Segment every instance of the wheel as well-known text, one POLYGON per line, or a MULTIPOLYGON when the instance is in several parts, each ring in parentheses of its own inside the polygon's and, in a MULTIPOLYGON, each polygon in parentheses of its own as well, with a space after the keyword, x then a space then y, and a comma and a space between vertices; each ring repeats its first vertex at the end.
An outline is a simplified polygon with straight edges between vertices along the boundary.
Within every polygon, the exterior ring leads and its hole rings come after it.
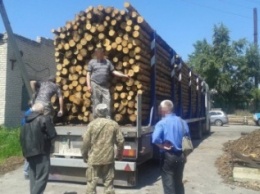
POLYGON ((205 129, 205 135, 209 135, 211 131, 211 125, 209 121, 208 122, 208 129, 206 124, 205 129))
POLYGON ((200 127, 197 132, 197 134, 196 139, 200 140, 201 138, 202 140, 203 134, 201 127, 200 127))
POLYGON ((216 120, 215 123, 216 126, 222 126, 223 124, 224 123, 220 120, 216 120))
POLYGON ((202 139, 203 135, 202 125, 200 121, 196 126, 197 127, 195 133, 195 139, 199 140, 202 139))

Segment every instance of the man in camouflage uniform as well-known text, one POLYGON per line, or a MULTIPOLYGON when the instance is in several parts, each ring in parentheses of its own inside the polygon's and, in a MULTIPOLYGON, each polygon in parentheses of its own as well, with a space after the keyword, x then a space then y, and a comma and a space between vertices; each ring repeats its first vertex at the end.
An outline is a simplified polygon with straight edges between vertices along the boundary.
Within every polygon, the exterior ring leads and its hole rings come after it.
POLYGON ((87 194, 96 194, 96 188, 99 178, 103 179, 104 185, 104 194, 114 194, 113 182, 114 178, 114 145, 118 146, 117 147, 117 157, 120 161, 122 158, 122 154, 124 142, 124 138, 118 124, 114 121, 105 117, 109 116, 108 115, 108 108, 106 104, 98 104, 95 110, 97 118, 91 122, 89 124, 86 131, 83 135, 83 145, 81 150, 84 161, 87 162, 88 166, 86 173, 87 181, 87 194))

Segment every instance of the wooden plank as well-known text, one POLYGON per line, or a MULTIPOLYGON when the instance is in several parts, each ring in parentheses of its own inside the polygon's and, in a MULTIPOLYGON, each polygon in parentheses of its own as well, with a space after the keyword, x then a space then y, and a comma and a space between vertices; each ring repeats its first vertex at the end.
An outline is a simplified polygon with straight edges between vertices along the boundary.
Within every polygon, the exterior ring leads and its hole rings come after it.
POLYGON ((240 181, 244 182, 251 181, 260 181, 260 169, 258 168, 241 167, 236 167, 236 165, 233 169, 233 177, 235 181, 240 181))

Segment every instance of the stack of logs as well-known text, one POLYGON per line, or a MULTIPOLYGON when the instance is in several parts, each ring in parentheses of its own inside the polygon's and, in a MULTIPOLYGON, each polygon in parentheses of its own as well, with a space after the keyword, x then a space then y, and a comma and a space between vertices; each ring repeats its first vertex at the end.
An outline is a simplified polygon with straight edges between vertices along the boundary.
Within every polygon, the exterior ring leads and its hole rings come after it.
POLYGON ((150 65, 151 53, 150 48, 151 38, 149 34, 151 34, 151 29, 144 19, 139 14, 129 3, 125 3, 126 10, 121 10, 111 7, 104 8, 103 6, 94 7, 90 7, 78 14, 73 21, 67 22, 65 26, 52 31, 55 35, 54 46, 55 44, 55 58, 57 65, 56 82, 60 85, 63 92, 67 118, 67 122, 79 122, 86 123, 92 120, 91 99, 91 93, 87 91, 86 82, 86 78, 88 62, 93 56, 95 48, 100 47, 104 48, 108 59, 114 64, 115 69, 129 75, 131 79, 123 79, 112 77, 111 84, 112 110, 115 120, 122 124, 133 123, 136 121, 137 109, 136 97, 138 93, 142 93, 143 101, 142 107, 143 121, 149 116, 150 98, 150 65))
POLYGON ((130 79, 125 79, 112 77, 110 90, 112 99, 112 115, 114 119, 121 124, 132 124, 136 122, 137 116, 137 104, 136 97, 138 93, 142 93, 142 121, 149 120, 151 101, 151 85, 152 69, 150 64, 154 54, 156 59, 156 83, 155 88, 157 103, 158 106, 160 101, 166 99, 171 99, 173 91, 175 100, 174 101, 178 103, 182 98, 182 103, 177 105, 183 109, 184 115, 188 114, 189 108, 192 104, 192 115, 196 114, 196 110, 197 101, 201 99, 195 96, 199 93, 196 87, 200 84, 196 82, 195 75, 189 76, 190 71, 185 64, 176 74, 174 78, 171 78, 171 59, 173 50, 169 46, 159 35, 155 41, 156 53, 151 48, 151 43, 153 39, 154 32, 147 22, 140 15, 129 3, 124 3, 126 10, 121 10, 111 7, 90 7, 78 14, 73 21, 67 22, 65 26, 52 31, 55 35, 54 46, 55 44, 55 55, 57 66, 56 81, 60 85, 63 92, 67 118, 65 119, 69 122, 87 123, 92 120, 91 99, 91 92, 87 91, 86 78, 88 62, 93 58, 95 48, 100 47, 104 48, 108 59, 114 64, 116 70, 117 70, 129 75, 130 79), (192 92, 192 102, 189 101, 189 92, 192 92), (172 79, 175 79, 174 90, 172 88, 172 79), (180 81, 178 76, 181 72, 182 80, 180 81), (179 96, 180 92, 179 87, 181 87, 182 97, 179 96), (191 78, 192 85, 188 86, 191 78))
POLYGON ((167 99, 171 99, 172 93, 172 82, 171 73, 172 69, 170 64, 171 60, 172 54, 171 55, 172 50, 166 42, 164 42, 160 36, 156 36, 156 50, 155 54, 156 62, 156 83, 155 88, 156 94, 157 106, 159 105, 161 101, 167 99))

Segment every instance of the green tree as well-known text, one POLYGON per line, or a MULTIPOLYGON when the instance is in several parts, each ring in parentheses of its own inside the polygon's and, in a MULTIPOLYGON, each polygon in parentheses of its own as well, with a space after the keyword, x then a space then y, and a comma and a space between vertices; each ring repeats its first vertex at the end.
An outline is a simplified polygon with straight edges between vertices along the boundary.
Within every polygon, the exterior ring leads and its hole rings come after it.
POLYGON ((259 112, 260 110, 259 110, 260 94, 260 89, 256 88, 253 88, 251 92, 251 96, 252 96, 250 104, 251 106, 251 111, 255 112, 259 112))
POLYGON ((260 108, 260 98, 259 79, 260 77, 259 72, 260 74, 259 61, 260 57, 259 48, 253 44, 251 44, 246 50, 246 61, 248 68, 247 67, 249 78, 250 79, 251 79, 254 84, 254 87, 251 92, 251 98, 250 102, 251 106, 251 110, 255 112, 255 111, 259 112, 260 108))
POLYGON ((214 106, 223 108, 230 112, 239 106, 239 105, 249 101, 252 84, 249 78, 250 72, 247 65, 247 60, 245 56, 247 49, 247 42, 244 38, 237 41, 230 41, 229 30, 222 24, 219 25, 215 25, 213 31, 213 39, 212 44, 208 43, 206 40, 198 41, 194 44, 195 51, 189 56, 189 63, 205 80, 209 84, 209 88, 217 90, 217 93, 214 97, 214 106))

